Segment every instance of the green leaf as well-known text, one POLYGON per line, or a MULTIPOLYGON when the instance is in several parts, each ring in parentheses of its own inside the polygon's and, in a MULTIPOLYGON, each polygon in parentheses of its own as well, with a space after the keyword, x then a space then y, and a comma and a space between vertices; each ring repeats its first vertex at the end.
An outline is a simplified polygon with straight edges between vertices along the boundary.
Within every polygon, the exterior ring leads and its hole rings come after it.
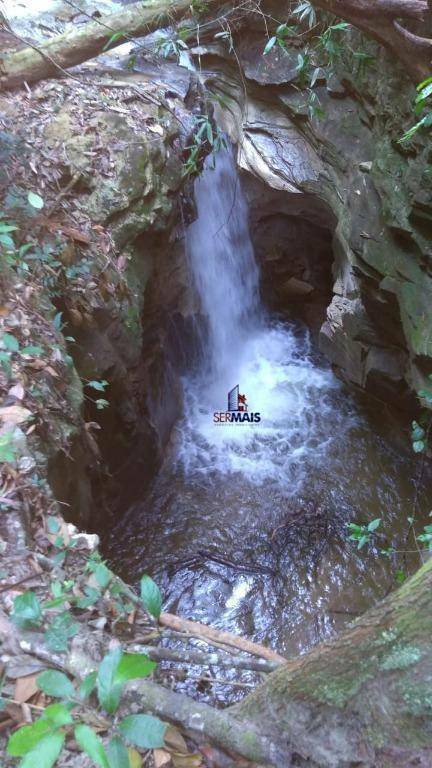
POLYGON ((41 210, 44 206, 44 201, 42 197, 35 193, 31 191, 29 193, 28 191, 27 199, 30 205, 36 209, 41 210))
POLYGON ((367 529, 370 532, 374 532, 379 526, 381 522, 381 520, 380 518, 376 518, 368 524, 367 529))
POLYGON ((8 754, 15 757, 21 757, 34 748, 45 736, 53 731, 53 725, 49 720, 41 719, 30 725, 25 725, 11 735, 8 742, 7 749, 8 754))
POLYGON ((122 38, 125 37, 125 33, 124 33, 120 31, 118 32, 113 33, 103 48, 102 51, 104 51, 108 50, 113 43, 122 38))
POLYGON ((39 674, 36 680, 36 684, 43 692, 52 697, 65 698, 72 698, 76 695, 76 691, 72 683, 64 673, 56 670, 47 670, 39 674))
POLYGON ((18 227, 13 225, 9 225, 5 223, 1 222, 0 223, 0 233, 5 233, 15 231, 19 228, 18 227))
POLYGON ((87 386, 88 386, 98 391, 99 391, 103 392, 108 384, 108 382, 104 380, 99 381, 97 380, 93 380, 88 382, 87 386))
POLYGON ((79 688, 79 694, 82 700, 88 698, 95 688, 97 679, 97 672, 95 671, 86 675, 86 676, 82 681, 79 688))
POLYGON ((162 597, 159 588, 149 575, 144 575, 141 579, 141 599, 145 608, 151 616, 158 620, 161 613, 162 605, 162 597))
POLYGON ((55 316, 53 321, 53 325, 56 330, 60 331, 62 326, 62 312, 58 312, 55 316))
POLYGON ((263 54, 264 55, 268 54, 272 48, 273 48, 277 41, 277 37, 273 35, 268 41, 264 49, 263 54))
POLYGON ((119 663, 115 676, 116 682, 123 683, 129 680, 149 676, 157 666, 157 664, 149 659, 145 654, 134 654, 124 654, 119 663))
POLYGON ((420 453, 424 451, 425 447, 425 442, 422 440, 415 440, 412 445, 413 449, 415 453, 420 453))
POLYGON ((0 436, 0 462, 14 463, 17 450, 14 444, 13 434, 8 432, 0 436))
POLYGON ((42 347, 35 345, 30 345, 21 349, 21 355, 37 356, 41 355, 44 351, 42 347))
POLYGON ((54 618, 45 633, 44 638, 49 650, 56 652, 66 652, 68 649, 68 640, 78 633, 80 627, 79 623, 75 621, 69 612, 65 611, 54 618))
POLYGON ((368 535, 364 535, 360 537, 358 543, 358 548, 359 550, 369 541, 369 537, 368 535))
POLYGON ((8 351, 15 352, 19 351, 19 342, 13 334, 7 333, 3 333, 2 337, 2 341, 5 347, 8 351))
POLYGON ((57 533, 60 529, 60 524, 55 516, 48 516, 47 519, 47 528, 50 534, 51 533, 57 533))
POLYGON ((125 718, 120 722, 118 727, 127 740, 134 745, 144 749, 161 748, 164 744, 164 737, 166 726, 162 721, 155 717, 148 715, 138 714, 136 715, 131 715, 125 718))
POLYGON ((102 768, 110 768, 105 750, 101 741, 93 729, 86 725, 80 724, 74 729, 74 735, 77 742, 83 751, 86 752, 93 761, 95 763, 102 768))
POLYGON ((8 235, 4 234, 0 234, 0 242, 5 248, 13 250, 15 248, 15 244, 13 239, 8 235))
POLYGON ((70 724, 74 721, 70 711, 74 704, 55 703, 46 707, 41 718, 50 722, 52 726, 55 728, 70 724))
POLYGON ((19 768, 48 768, 52 768, 60 754, 64 743, 65 735, 60 732, 56 732, 47 736, 39 742, 37 746, 32 751, 27 753, 19 768))
POLYGON ((107 748, 107 752, 109 764, 109 768, 130 768, 130 764, 128 750, 119 737, 114 737, 110 742, 107 748))
POLYGON ((102 708, 110 714, 114 713, 119 705, 122 687, 122 684, 116 681, 116 673, 122 657, 122 652, 120 648, 116 648, 106 655, 100 664, 97 676, 97 690, 99 702, 102 708))
POLYGON ((100 563, 93 571, 95 577, 98 583, 102 588, 106 588, 111 580, 113 575, 111 571, 107 567, 104 563, 100 563))
POLYGON ((30 590, 30 591, 16 597, 13 606, 13 611, 11 617, 14 622, 20 627, 25 628, 34 627, 39 625, 42 615, 42 611, 40 603, 35 593, 30 590))
POLYGON ((85 609, 95 604, 101 596, 101 592, 94 588, 88 586, 84 588, 85 594, 86 595, 76 600, 76 606, 81 609, 85 609))
POLYGON ((102 410, 109 406, 109 401, 105 400, 107 399, 97 399, 95 402, 98 410, 102 410))

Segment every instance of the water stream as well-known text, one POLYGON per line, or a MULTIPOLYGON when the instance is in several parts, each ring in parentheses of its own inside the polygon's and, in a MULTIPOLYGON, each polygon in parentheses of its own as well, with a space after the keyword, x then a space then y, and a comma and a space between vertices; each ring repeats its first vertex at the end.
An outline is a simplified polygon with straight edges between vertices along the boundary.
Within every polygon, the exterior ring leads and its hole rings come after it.
MULTIPOLYGON (((208 166, 195 187, 198 218, 185 233, 191 276, 209 324, 200 367, 184 379, 185 412, 175 429, 164 465, 145 498, 132 506, 113 531, 107 551, 117 571, 132 583, 146 571, 161 585, 167 609, 267 643, 289 655, 301 652, 331 634, 394 587, 395 561, 379 554, 379 549, 391 545, 403 549, 404 520, 411 512, 417 467, 410 453, 408 438, 388 415, 368 412, 340 383, 316 351, 305 326, 269 316, 259 299, 259 272, 248 230, 248 213, 231 153, 219 154, 214 171, 208 166), (347 521, 368 521, 381 516, 383 535, 359 553, 347 539, 347 521), (214 422, 214 413, 227 413, 228 393, 238 386, 249 413, 260 413, 260 422, 214 422)), ((428 510, 424 494, 420 492, 420 505, 425 515, 428 510)), ((413 568, 419 563, 414 554, 407 566, 413 568)))

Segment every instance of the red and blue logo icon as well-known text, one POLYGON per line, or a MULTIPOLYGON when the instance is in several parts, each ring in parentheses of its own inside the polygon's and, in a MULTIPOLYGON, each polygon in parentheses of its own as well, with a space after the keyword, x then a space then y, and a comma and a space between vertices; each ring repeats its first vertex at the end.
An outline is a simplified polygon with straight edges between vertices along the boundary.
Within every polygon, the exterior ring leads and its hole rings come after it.
POLYGON ((246 395, 240 393, 238 384, 228 392, 228 409, 224 412, 215 412, 213 415, 213 421, 218 424, 227 423, 259 423, 261 420, 261 414, 256 412, 249 412, 246 395))

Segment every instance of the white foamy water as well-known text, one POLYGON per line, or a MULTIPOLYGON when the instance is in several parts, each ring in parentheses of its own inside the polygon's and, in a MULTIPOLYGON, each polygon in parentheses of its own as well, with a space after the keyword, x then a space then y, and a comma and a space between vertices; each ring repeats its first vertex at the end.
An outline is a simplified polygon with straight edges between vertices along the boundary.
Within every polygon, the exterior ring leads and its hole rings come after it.
POLYGON ((198 218, 187 230, 187 248, 192 277, 201 301, 202 311, 208 320, 208 340, 204 350, 202 366, 197 376, 185 379, 186 415, 180 427, 179 458, 187 472, 243 473, 251 483, 260 483, 267 479, 275 480, 290 493, 297 490, 306 470, 306 462, 319 460, 335 438, 336 432, 342 433, 354 422, 346 408, 336 417, 334 398, 340 387, 331 371, 313 361, 307 330, 269 320, 259 301, 259 273, 248 229, 248 212, 231 152, 227 151, 217 155, 215 170, 209 163, 195 187, 198 218), (213 413, 227 410, 227 393, 237 385, 247 398, 248 411, 262 415, 260 423, 213 423, 213 413))
MULTIPOLYGON (((305 327, 268 317, 259 299, 259 274, 248 230, 248 213, 233 159, 228 152, 217 154, 215 171, 208 167, 195 185, 198 218, 186 232, 191 283, 195 285, 208 330, 198 370, 184 378, 185 414, 175 428, 170 451, 147 493, 120 517, 105 548, 115 569, 126 579, 137 584, 144 571, 153 576, 163 592, 166 610, 266 643, 290 657, 331 635, 356 613, 361 613, 389 590, 394 582, 395 562, 378 554, 383 538, 359 552, 347 538, 347 521, 368 521, 380 516, 388 544, 399 550, 405 546, 404 520, 412 513, 414 467, 407 438, 397 428, 391 440, 387 440, 395 426, 374 416, 374 425, 315 352, 305 327), (213 424, 213 413, 228 410, 228 392, 237 386, 246 395, 249 412, 261 412, 260 424, 213 424)), ((417 497, 424 513, 429 513, 429 501, 423 490, 417 497)), ((408 569, 413 570, 418 564, 414 555, 408 569)), ((226 701, 227 686, 217 694, 226 701)), ((185 683, 188 692, 195 694, 192 683, 185 683)))

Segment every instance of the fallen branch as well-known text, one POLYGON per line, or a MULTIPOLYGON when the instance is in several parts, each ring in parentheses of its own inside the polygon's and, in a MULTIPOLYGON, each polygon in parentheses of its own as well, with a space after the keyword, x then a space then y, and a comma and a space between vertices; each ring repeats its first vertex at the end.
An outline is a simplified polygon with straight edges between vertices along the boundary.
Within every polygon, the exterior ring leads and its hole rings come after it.
POLYGON ((170 613, 163 612, 159 620, 162 625, 176 630, 189 632, 195 636, 225 644, 258 657, 284 664, 287 660, 275 651, 253 642, 225 631, 219 630, 204 624, 181 618, 170 613))
POLYGON ((102 53, 110 41, 112 48, 124 42, 125 34, 133 38, 143 36, 154 30, 168 26, 174 21, 189 12, 190 4, 189 0, 177 0, 173 4, 167 0, 158 0, 157 2, 135 3, 117 13, 108 15, 109 25, 95 21, 73 30, 54 37, 36 48, 32 45, 4 56, 0 61, 0 88, 9 89, 27 82, 32 82, 55 76, 71 67, 75 66, 102 53))
POLYGON ((155 661, 165 661, 204 666, 210 666, 212 665, 225 668, 247 670, 258 672, 270 673, 279 667, 281 663, 274 661, 267 661, 263 659, 253 659, 241 656, 225 657, 215 653, 205 653, 194 649, 190 650, 175 649, 156 646, 149 646, 143 645, 140 649, 151 659, 155 661))

